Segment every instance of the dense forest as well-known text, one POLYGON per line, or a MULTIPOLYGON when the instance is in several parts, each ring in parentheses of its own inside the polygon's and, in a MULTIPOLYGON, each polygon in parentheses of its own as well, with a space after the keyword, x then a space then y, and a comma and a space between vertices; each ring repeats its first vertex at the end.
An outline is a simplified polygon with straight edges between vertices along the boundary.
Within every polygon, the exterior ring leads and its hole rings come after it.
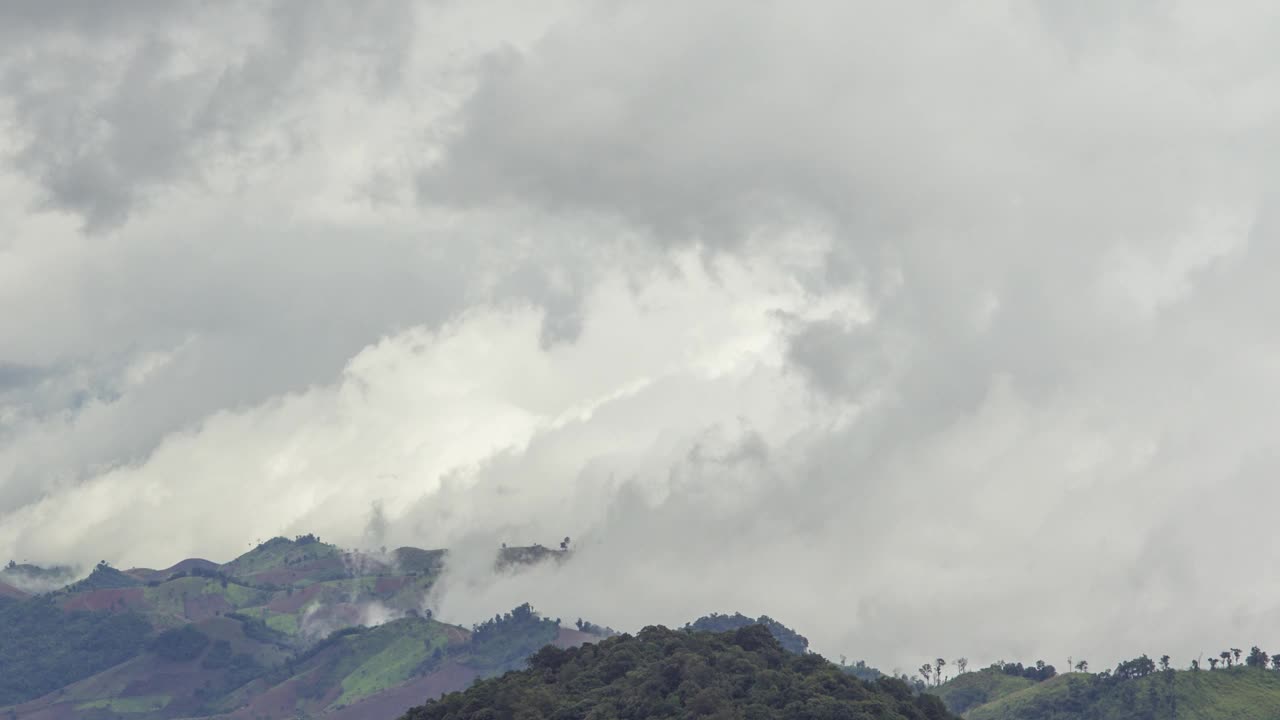
POLYGON ((786 651, 798 654, 808 653, 809 640, 788 627, 766 615, 754 619, 736 612, 731 615, 712 613, 685 625, 683 629, 691 631, 712 632, 724 632, 754 625, 763 625, 786 651))
POLYGON ((901 680, 885 678, 872 683, 861 681, 818 655, 787 652, 764 626, 755 625, 724 633, 692 632, 648 626, 635 636, 625 634, 567 651, 548 645, 529 658, 528 669, 477 683, 465 692, 452 694, 409 711, 404 720, 477 720, 481 718, 553 718, 557 720, 669 718, 704 717, 714 718, 836 720, 946 720, 953 717, 937 697, 916 694, 901 680))
POLYGON ((151 627, 140 615, 129 613, 63 612, 48 595, 23 601, 0 598, 0 706, 10 705, 48 692, 112 666, 145 650, 151 627))

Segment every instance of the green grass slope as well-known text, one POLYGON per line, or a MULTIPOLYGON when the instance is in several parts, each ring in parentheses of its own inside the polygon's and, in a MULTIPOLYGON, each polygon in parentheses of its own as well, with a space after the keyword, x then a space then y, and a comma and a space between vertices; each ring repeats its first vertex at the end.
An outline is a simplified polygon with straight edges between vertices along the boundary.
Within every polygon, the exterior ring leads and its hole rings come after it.
POLYGON ((939 687, 929 689, 928 692, 939 697, 953 713, 962 714, 975 707, 989 703, 1016 692, 1035 686, 1036 681, 1023 677, 1010 675, 993 668, 987 668, 982 670, 960 674, 939 687))
POLYGON ((1157 672, 1145 677, 1128 680, 1106 680, 1095 675, 1076 673, 1060 676, 976 707, 967 713, 968 720, 1173 720, 1177 718, 1203 720, 1273 720, 1280 717, 1280 672, 1242 667, 1226 670, 1157 672))
MULTIPOLYGON (((13 708, 17 718, 130 718, 134 720, 158 720, 201 715, 212 701, 283 663, 290 653, 287 649, 260 639, 251 624, 229 617, 216 617, 202 623, 166 630, 150 637, 141 648, 119 662, 77 681, 59 685, 56 690, 13 708)), ((130 616, 102 612, 84 613, 102 621, 117 622, 130 616)))
POLYGON ((297 586, 319 581, 339 579, 351 574, 342 550, 334 545, 322 542, 308 534, 292 540, 282 537, 273 538, 260 544, 251 550, 221 567, 220 571, 228 576, 241 579, 255 585, 273 587, 297 586))
POLYGON ((300 713, 313 716, 340 709, 387 690, 396 688, 433 672, 444 663, 450 644, 465 641, 465 630, 422 618, 407 617, 372 628, 355 627, 340 631, 301 654, 288 659, 276 668, 211 705, 211 710, 239 717, 292 717, 300 713))

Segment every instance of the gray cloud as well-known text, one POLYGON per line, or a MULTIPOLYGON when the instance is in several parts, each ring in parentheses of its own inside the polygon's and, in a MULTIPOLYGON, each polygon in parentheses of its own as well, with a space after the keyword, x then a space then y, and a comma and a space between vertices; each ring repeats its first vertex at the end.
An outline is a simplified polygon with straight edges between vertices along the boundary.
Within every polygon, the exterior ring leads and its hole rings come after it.
POLYGON ((166 537, 166 552, 233 553, 253 536, 308 531, 343 540, 453 546, 458 560, 436 603, 449 616, 475 620, 529 599, 548 612, 625 627, 735 609, 794 622, 823 651, 911 668, 920 656, 1108 661, 1145 651, 1193 655, 1205 646, 1274 635, 1273 583, 1253 570, 1273 545, 1262 509, 1274 505, 1275 352, 1275 124, 1279 81, 1272 12, 1189 3, 1057 3, 944 11, 921 4, 700 4, 671 9, 567 1, 533 11, 505 3, 389 4, 363 14, 339 5, 204 6, 194 15, 124 5, 120 13, 15 5, 25 42, 3 56, 6 240, 0 278, 0 328, 0 550, 76 561, 81 547, 156 566, 154 538, 166 537), (497 542, 550 541, 573 535, 574 562, 494 582, 486 558, 497 542), (204 522, 195 510, 236 513, 244 528, 204 522), (379 502, 378 522, 350 510, 379 502))

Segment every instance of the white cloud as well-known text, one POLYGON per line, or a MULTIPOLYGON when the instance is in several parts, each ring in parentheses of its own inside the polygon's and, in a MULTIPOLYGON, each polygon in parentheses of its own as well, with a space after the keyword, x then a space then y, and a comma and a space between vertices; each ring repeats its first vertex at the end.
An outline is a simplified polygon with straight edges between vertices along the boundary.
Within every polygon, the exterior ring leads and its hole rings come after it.
POLYGON ((1255 570, 1275 547, 1263 509, 1272 506, 1279 346, 1273 330, 1278 67, 1273 8, 1191 3, 1048 3, 949 9, 910 3, 701 3, 677 8, 606 3, 435 3, 356 14, 341 5, 208 8, 193 16, 130 5, 130 12, 8 10, 14 33, 0 58, 0 192, 0 550, 31 557, 163 564, 184 554, 231 555, 261 536, 305 532, 361 543, 371 502, 383 502, 386 542, 453 546, 456 570, 436 600, 443 614, 475 620, 529 599, 546 611, 621 627, 686 620, 709 610, 769 613, 811 635, 819 649, 906 668, 939 654, 981 660, 1087 657, 1096 665, 1145 651, 1187 656, 1221 643, 1261 642, 1275 635, 1274 584, 1255 570), (496 542, 551 542, 569 533, 578 548, 573 562, 493 584, 486 571, 496 542))

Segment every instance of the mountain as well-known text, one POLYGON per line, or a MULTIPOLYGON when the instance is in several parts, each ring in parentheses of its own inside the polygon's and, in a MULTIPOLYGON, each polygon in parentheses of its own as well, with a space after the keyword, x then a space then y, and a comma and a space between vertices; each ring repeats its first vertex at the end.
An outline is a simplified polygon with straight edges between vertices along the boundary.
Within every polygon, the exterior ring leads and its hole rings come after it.
POLYGON ((194 557, 162 570, 143 568, 118 570, 103 562, 76 583, 73 574, 11 564, 9 574, 38 579, 54 590, 35 596, 8 584, 0 590, 0 718, 53 720, 151 720, 211 716, 263 720, 298 717, 395 717, 425 700, 523 664, 524 658, 547 643, 568 647, 597 639, 593 633, 563 628, 524 605, 469 629, 444 623, 422 609, 428 592, 445 568, 446 551, 404 547, 371 553, 346 551, 309 536, 270 539, 223 565, 194 557))
POLYGON ((1194 671, 1145 671, 1137 677, 1130 673, 1070 673, 1039 682, 990 670, 964 673, 934 691, 950 709, 971 720, 1171 720, 1193 718, 1197 720, 1273 720, 1280 716, 1280 671, 1238 666, 1229 669, 1194 671))
POLYGON ((474 720, 503 717, 590 718, 771 718, 915 720, 943 720, 953 717, 936 697, 913 694, 905 683, 889 679, 866 684, 817 655, 799 655, 785 651, 764 626, 755 625, 724 633, 690 632, 649 626, 633 637, 625 634, 573 649, 544 648, 529 658, 529 668, 477 683, 464 692, 452 694, 409 711, 403 720, 474 720))

